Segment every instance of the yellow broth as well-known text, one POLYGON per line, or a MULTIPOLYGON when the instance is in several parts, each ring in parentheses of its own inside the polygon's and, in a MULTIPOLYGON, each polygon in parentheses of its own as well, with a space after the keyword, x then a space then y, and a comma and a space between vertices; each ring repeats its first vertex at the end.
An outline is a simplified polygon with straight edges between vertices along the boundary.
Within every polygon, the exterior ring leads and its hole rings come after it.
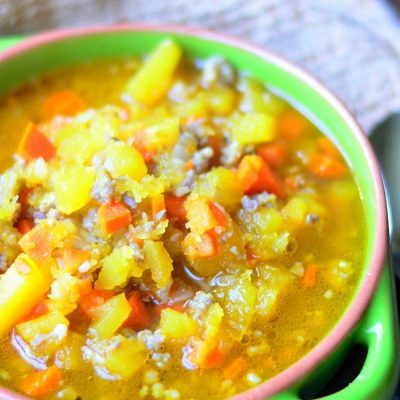
MULTIPOLYGON (((220 139, 223 147, 232 143, 232 122, 239 116, 255 113, 268 115, 272 120, 277 134, 264 142, 284 144, 286 154, 284 164, 271 167, 284 186, 284 195, 276 199, 257 197, 261 192, 251 193, 234 206, 222 207, 225 218, 240 226, 239 240, 244 242, 245 253, 237 267, 237 258, 226 266, 210 257, 199 257, 181 249, 181 241, 189 232, 188 225, 177 223, 168 210, 167 219, 170 226, 156 238, 165 245, 173 261, 172 277, 168 279, 191 288, 192 294, 185 298, 178 311, 194 320, 195 305, 189 305, 198 291, 210 292, 224 314, 218 329, 218 339, 223 342, 222 359, 210 367, 201 362, 188 365, 183 355, 192 338, 165 338, 157 350, 147 349, 142 362, 130 376, 123 379, 116 373, 100 373, 92 359, 85 357, 80 347, 80 361, 71 369, 58 365, 63 377, 54 388, 35 397, 44 399, 95 400, 140 398, 147 399, 223 399, 250 388, 270 378, 294 363, 316 345, 333 327, 348 306, 359 277, 365 241, 365 224, 362 204, 355 181, 340 153, 333 156, 345 168, 345 172, 336 177, 318 176, 309 171, 316 153, 332 154, 332 147, 321 145, 322 133, 291 105, 264 86, 238 71, 230 81, 216 66, 214 81, 204 83, 204 72, 210 60, 194 62, 183 58, 176 69, 166 93, 153 104, 146 107, 147 115, 163 115, 154 119, 156 124, 162 124, 162 119, 179 115, 179 134, 181 139, 188 125, 195 123, 220 139), (249 271, 251 292, 256 291, 256 299, 250 311, 243 311, 220 286, 227 274, 237 280, 249 271), (248 222, 253 212, 272 209, 276 211, 279 227, 265 236, 256 234, 258 221, 248 222), (263 291, 276 289, 278 293, 269 313, 256 312, 263 291), (301 204, 307 207, 298 220, 285 207, 292 198, 301 198, 301 204), (289 279, 283 289, 270 278, 261 278, 262 271, 269 268, 289 279), (228 88, 230 99, 209 100, 221 88, 228 88), (298 135, 290 133, 293 123, 302 126, 298 135), (232 364, 237 359, 244 360, 236 372, 232 364), (179 243, 170 243, 178 230, 179 243), (315 276, 311 273, 305 278, 308 269, 316 268, 315 276), (211 268, 212 272, 203 273, 204 268, 211 268), (234 328, 240 319, 241 329, 234 328)), ((53 119, 46 114, 44 103, 49 96, 67 89, 78 95, 90 109, 100 110, 110 104, 128 111, 130 117, 121 124, 133 124, 114 140, 135 145, 136 131, 149 129, 134 124, 143 117, 137 102, 128 102, 122 94, 143 63, 141 59, 117 59, 79 65, 39 77, 5 96, 0 102, 0 160, 3 172, 13 165, 12 155, 17 149, 28 121, 41 127, 53 119)), ((0 385, 28 394, 23 383, 38 369, 21 356, 21 348, 15 345, 18 334, 18 324, 28 319, 24 316, 0 340, 0 385)), ((130 276, 129 281, 112 289, 114 293, 130 294, 133 289, 141 293, 145 308, 153 312, 156 306, 169 307, 168 299, 174 295, 167 284, 167 299, 154 286, 151 275, 147 269, 140 278, 130 276)), ((15 244, 23 235, 14 228, 21 218, 17 211, 8 222, 1 219, 3 264, 0 272, 4 275, 20 252, 29 251, 15 244)), ((96 225, 93 235, 99 235, 104 245, 96 265, 86 273, 74 272, 78 279, 89 279, 95 286, 105 259, 130 231, 126 225, 117 233, 101 236, 96 225)), ((92 323, 81 310, 80 299, 75 299, 76 308, 64 313, 69 322, 68 335, 74 330, 82 337, 84 347, 90 334, 86 328, 92 323)), ((98 209, 101 202, 91 197, 84 205, 67 216, 55 206, 57 213, 44 215, 44 219, 69 220, 79 227, 91 208, 98 209)), ((245 154, 256 154, 258 148, 266 143, 257 142, 256 146, 242 146, 236 161, 225 165, 220 159, 214 164, 238 173, 239 165, 245 154)), ((166 146, 147 163, 149 174, 162 175, 158 166, 163 153, 172 153, 177 142, 166 146)), ((130 210, 133 217, 130 225, 141 224, 135 207, 150 215, 148 200, 144 200, 130 210)), ((137 340, 137 329, 124 329, 120 326, 114 333, 137 340)), ((169 182, 162 194, 182 193, 182 186, 169 182)), ((206 164, 195 173, 194 180, 212 170, 212 164, 208 158, 206 164)), ((205 343, 205 332, 202 320, 193 336, 205 343)), ((36 162, 19 151, 19 157, 25 158, 21 180, 28 179, 24 175, 27 163, 36 162)), ((159 328, 159 316, 150 322, 148 328, 153 331, 159 328)), ((46 163, 55 171, 60 168, 56 157, 46 163)), ((51 192, 48 183, 31 184, 33 192, 40 186, 51 192)), ((42 218, 29 216, 34 226, 44 223, 42 218)), ((54 351, 44 364, 48 367, 54 364, 54 351)), ((147 238, 142 236, 134 238, 140 247, 147 238)), ((54 142, 54 132, 45 129, 46 135, 54 142)), ((198 139, 196 152, 206 146, 198 139)), ((190 164, 183 167, 183 175, 190 169, 190 164)), ((60 342, 56 350, 61 351, 65 343, 60 342)), ((54 250, 61 253, 66 244, 54 250)), ((27 343, 35 353, 35 344, 27 343)), ((218 242, 218 252, 225 245, 218 242)), ((226 230, 234 229, 229 221, 226 230)), ((92 159, 83 163, 91 165, 92 159)), ((220 202, 210 198, 220 207, 220 202)), ((27 185, 21 184, 18 191, 27 185)))

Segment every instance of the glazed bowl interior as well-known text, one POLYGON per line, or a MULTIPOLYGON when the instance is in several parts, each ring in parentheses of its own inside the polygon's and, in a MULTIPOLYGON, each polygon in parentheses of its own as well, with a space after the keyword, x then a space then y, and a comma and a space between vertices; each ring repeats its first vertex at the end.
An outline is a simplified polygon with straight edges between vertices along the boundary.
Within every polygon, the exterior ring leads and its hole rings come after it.
MULTIPOLYGON (((58 68, 88 60, 149 53, 163 38, 170 37, 177 41, 189 57, 201 58, 220 54, 238 69, 244 71, 265 82, 292 103, 309 118, 339 146, 348 162, 356 179, 363 202, 366 220, 366 250, 364 255, 362 276, 346 312, 323 341, 304 357, 285 371, 253 390, 255 398, 261 398, 277 392, 291 385, 315 368, 344 338, 356 324, 368 304, 378 281, 385 257, 386 227, 386 214, 382 186, 376 160, 365 136, 349 114, 337 100, 316 81, 289 63, 267 52, 221 35, 173 27, 160 28, 137 26, 125 26, 113 28, 99 28, 51 33, 30 39, 0 55, 0 92, 3 93, 36 75, 58 68)), ((0 142, 7 139, 0 137, 0 142)))

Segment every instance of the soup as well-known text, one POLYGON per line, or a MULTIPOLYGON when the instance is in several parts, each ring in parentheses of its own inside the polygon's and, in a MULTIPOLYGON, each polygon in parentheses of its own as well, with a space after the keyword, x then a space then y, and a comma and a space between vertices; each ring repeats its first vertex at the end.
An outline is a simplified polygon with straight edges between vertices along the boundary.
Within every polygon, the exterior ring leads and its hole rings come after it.
POLYGON ((0 178, 0 384, 36 399, 224 399, 258 384, 284 370, 314 347, 338 321, 352 298, 359 278, 365 241, 365 225, 362 202, 352 174, 338 149, 314 124, 268 86, 237 70, 218 56, 203 60, 187 60, 174 42, 162 42, 149 57, 90 62, 39 77, 4 97, 0 104, 0 126, 2 174, 0 178))

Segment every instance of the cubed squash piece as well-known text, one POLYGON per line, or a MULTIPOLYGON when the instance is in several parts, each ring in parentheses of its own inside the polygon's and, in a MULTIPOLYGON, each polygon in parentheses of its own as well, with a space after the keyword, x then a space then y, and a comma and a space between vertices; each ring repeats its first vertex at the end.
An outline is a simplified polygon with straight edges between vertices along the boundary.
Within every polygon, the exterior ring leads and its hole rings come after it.
POLYGON ((118 295, 113 297, 112 298, 96 308, 94 321, 91 327, 97 336, 101 338, 109 338, 115 334, 115 333, 128 318, 131 312, 131 308, 124 293, 118 295))
POLYGON ((79 369, 81 366, 83 361, 82 354, 82 348, 85 344, 85 337, 78 333, 72 331, 69 332, 64 344, 60 348, 55 355, 55 364, 60 368, 65 369, 71 371, 79 369))
POLYGON ((105 366, 111 374, 116 375, 122 379, 129 379, 136 371, 142 367, 147 357, 147 352, 145 344, 140 341, 132 339, 128 339, 119 335, 120 342, 118 346, 114 346, 111 350, 107 352, 105 360, 105 366))
POLYGON ((166 95, 172 81, 173 74, 179 62, 181 55, 181 49, 175 43, 170 40, 166 40, 158 46, 135 75, 128 83, 125 90, 134 99, 146 105, 153 105, 166 95))
POLYGON ((257 303, 255 308, 256 314, 262 317, 262 319, 268 321, 275 315, 277 302, 278 300, 293 281, 294 277, 289 271, 269 266, 259 266, 258 269, 259 279, 256 284, 257 288, 257 303))
POLYGON ((200 175, 195 184, 194 192, 211 200, 220 204, 229 211, 235 210, 240 203, 243 194, 237 174, 233 171, 227 168, 221 167, 216 167, 207 173, 200 175))
POLYGON ((178 312, 170 308, 165 308, 167 309, 162 310, 159 328, 162 334, 168 338, 173 339, 185 339, 196 334, 198 327, 198 323, 185 313, 178 312))
POLYGON ((54 311, 32 320, 16 325, 16 333, 38 354, 54 354, 66 339, 68 331, 69 322, 59 311, 54 311))
POLYGON ((233 110, 235 106, 237 98, 237 95, 234 90, 230 88, 225 86, 220 86, 222 87, 217 87, 207 92, 206 97, 207 104, 209 109, 218 116, 230 114, 233 110))
POLYGON ((307 211, 307 205, 305 200, 301 198, 295 197, 294 197, 284 206, 281 212, 284 217, 292 220, 296 222, 304 222, 306 217, 307 211))
POLYGON ((41 302, 45 294, 49 291, 50 285, 50 280, 48 275, 42 272, 38 265, 25 254, 21 254, 17 258, 4 274, 0 275, 0 337, 4 336, 21 318, 29 313, 31 309, 41 302))
POLYGON ((60 221, 50 223, 46 220, 42 220, 41 222, 23 236, 19 241, 19 245, 26 254, 39 264, 43 265, 52 255, 53 250, 58 247, 62 247, 63 241, 72 231, 73 227, 60 221))
POLYGON ((59 169, 55 171, 52 181, 56 198, 56 207, 58 211, 68 215, 84 207, 91 199, 91 192, 95 177, 95 172, 93 168, 75 164, 70 164, 66 165, 62 165, 59 169))
POLYGON ((173 269, 172 260, 169 254, 161 241, 155 241, 145 240, 143 247, 144 253, 145 263, 150 269, 152 277, 156 284, 158 288, 162 288, 167 286, 172 283, 171 273, 173 269))
POLYGON ((145 129, 140 137, 140 145, 150 151, 159 152, 166 149, 171 148, 178 142, 179 134, 179 118, 175 117, 166 118, 156 124, 150 126, 145 129))
POLYGON ((251 270, 247 270, 238 277, 234 275, 227 276, 228 285, 216 288, 216 292, 217 298, 219 298, 223 308, 229 326, 236 330, 239 337, 246 333, 249 329, 253 319, 257 296, 257 291, 251 280, 251 270))
POLYGON ((111 290, 117 287, 124 286, 130 277, 140 277, 143 272, 143 268, 139 265, 135 259, 133 249, 128 246, 123 246, 113 250, 112 253, 103 259, 103 265, 96 283, 96 288, 111 290))
MULTIPOLYGON (((194 234, 200 235, 207 231, 212 229, 219 225, 219 221, 218 220, 210 208, 209 201, 206 197, 197 195, 198 194, 194 193, 189 196, 186 200, 184 205, 186 212, 186 216, 188 220, 187 225, 194 234)), ((223 225, 226 226, 226 220, 223 225)), ((224 215, 222 210, 221 212, 223 216, 224 215)))
POLYGON ((273 117, 265 113, 247 113, 234 118, 232 122, 232 139, 241 145, 258 144, 269 142, 276 138, 276 125, 273 117))
POLYGON ((224 316, 224 312, 222 308, 219 303, 214 303, 216 304, 211 305, 207 311, 204 320, 204 326, 205 328, 203 334, 203 339, 207 340, 211 340, 217 337, 218 334, 221 327, 222 321, 224 316))
POLYGON ((138 181, 142 179, 147 173, 147 169, 143 157, 140 152, 133 147, 124 142, 114 141, 109 143, 104 152, 105 161, 104 164, 106 170, 110 172, 111 176, 115 179, 126 176, 138 181))
POLYGON ((244 232, 248 232, 258 236, 259 235, 264 235, 281 232, 284 227, 284 221, 282 215, 278 211, 273 208, 261 207, 255 211, 249 212, 244 212, 240 214, 239 225, 244 232))

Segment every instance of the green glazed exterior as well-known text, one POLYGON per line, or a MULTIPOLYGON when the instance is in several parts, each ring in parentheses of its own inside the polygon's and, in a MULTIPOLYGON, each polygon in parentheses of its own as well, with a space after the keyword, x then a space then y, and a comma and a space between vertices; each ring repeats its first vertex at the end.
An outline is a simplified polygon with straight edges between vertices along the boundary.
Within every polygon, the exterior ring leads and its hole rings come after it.
MULTIPOLYGON (((157 28, 153 30, 136 28, 132 30, 123 28, 104 32, 99 30, 86 36, 82 35, 61 37, 62 45, 56 41, 22 52, 2 62, 0 57, 0 92, 6 92, 27 79, 50 70, 77 63, 85 60, 147 53, 163 39, 170 37, 177 41, 189 57, 201 58, 217 54, 223 56, 238 69, 248 72, 260 80, 266 82, 295 104, 327 134, 335 141, 342 150, 354 173, 364 200, 368 234, 363 276, 360 282, 360 287, 367 276, 369 264, 374 256, 373 251, 376 240, 377 225, 376 210, 376 185, 371 177, 369 161, 365 156, 365 151, 355 137, 349 124, 327 99, 328 95, 314 90, 308 81, 307 75, 299 76, 291 73, 290 68, 282 69, 272 55, 270 61, 261 58, 248 47, 237 47, 228 39, 216 35, 216 39, 210 34, 187 30, 183 28, 157 28)), ((368 355, 363 368, 356 380, 343 390, 324 398, 330 400, 365 399, 389 399, 393 393, 398 372, 399 349, 396 310, 393 298, 392 273, 390 265, 387 263, 375 295, 364 317, 345 340, 312 372, 289 388, 269 398, 280 400, 299 399, 300 393, 306 394, 308 399, 329 378, 340 365, 340 361, 350 346, 356 343, 364 344, 368 349, 368 355)), ((0 39, 0 51, 18 42, 18 38, 0 39)), ((236 396, 240 400, 260 399, 247 394, 236 396)), ((10 394, 5 399, 21 399, 10 394)), ((0 388, 0 399, 4 398, 0 388)), ((383 242, 387 238, 377 238, 383 242)))

